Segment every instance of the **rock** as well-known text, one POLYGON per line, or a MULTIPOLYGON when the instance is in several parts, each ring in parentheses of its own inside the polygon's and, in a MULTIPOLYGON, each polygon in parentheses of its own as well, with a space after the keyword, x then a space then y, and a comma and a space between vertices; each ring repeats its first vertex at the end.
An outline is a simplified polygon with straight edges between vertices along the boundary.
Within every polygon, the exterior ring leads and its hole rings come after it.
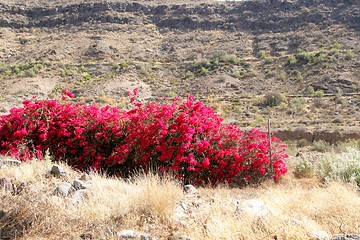
POLYGON ((250 199, 242 202, 238 202, 237 209, 236 207, 236 212, 241 213, 245 213, 256 216, 265 216, 269 214, 270 214, 270 212, 266 207, 264 202, 258 199, 250 199))
POLYGON ((118 237, 123 238, 136 238, 137 236, 137 234, 132 230, 124 230, 118 233, 118 237))
POLYGON ((88 191, 85 189, 81 189, 76 191, 75 192, 72 197, 72 201, 74 204, 78 203, 82 201, 85 196, 86 198, 88 191))
POLYGON ((140 240, 156 240, 156 237, 149 234, 145 234, 143 233, 141 234, 140 235, 140 240))
POLYGON ((93 235, 90 233, 84 233, 80 235, 80 238, 86 240, 94 239, 93 235))
POLYGON ((1 163, 1 167, 2 165, 11 166, 20 166, 21 162, 21 161, 14 159, 5 159, 7 160, 3 160, 1 163))
POLYGON ((313 239, 316 240, 330 240, 330 236, 327 232, 323 231, 313 231, 312 234, 313 239))
POLYGON ((79 180, 74 180, 73 184, 71 185, 77 190, 81 189, 85 189, 87 188, 83 181, 79 180))
POLYGON ((0 210, 0 219, 4 217, 5 216, 5 212, 2 210, 0 210))
POLYGON ((196 194, 197 192, 196 188, 192 185, 188 184, 190 185, 185 185, 184 188, 185 193, 188 194, 196 194))
POLYGON ((19 185, 15 186, 14 187, 14 194, 19 194, 27 188, 27 183, 25 182, 21 182, 19 185))
POLYGON ((89 174, 85 173, 79 178, 79 180, 84 181, 88 181, 92 179, 92 178, 89 174))
POLYGON ((57 176, 66 176, 66 172, 61 166, 57 165, 53 165, 51 170, 51 174, 52 173, 57 176))
POLYGON ((68 195, 72 187, 73 186, 69 183, 66 182, 61 184, 55 189, 54 193, 55 195, 62 196, 64 197, 68 195))
POLYGON ((170 240, 193 240, 192 238, 184 234, 178 233, 171 233, 169 237, 167 238, 170 240))
POLYGON ((186 217, 188 215, 185 212, 187 209, 186 205, 184 203, 180 202, 177 207, 175 211, 174 218, 178 220, 179 219, 186 217))
POLYGON ((0 189, 4 191, 10 191, 10 192, 14 191, 14 187, 13 182, 14 179, 10 178, 0 178, 0 189))
POLYGON ((356 234, 338 234, 340 235, 336 235, 331 239, 334 240, 360 240, 360 235, 356 234))

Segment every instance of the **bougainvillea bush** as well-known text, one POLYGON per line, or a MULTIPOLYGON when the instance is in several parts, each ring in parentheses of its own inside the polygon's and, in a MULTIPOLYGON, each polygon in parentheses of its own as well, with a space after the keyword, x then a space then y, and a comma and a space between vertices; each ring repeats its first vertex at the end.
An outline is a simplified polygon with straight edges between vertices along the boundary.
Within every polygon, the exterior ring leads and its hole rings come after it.
MULTIPOLYGON (((246 132, 234 125, 225 125, 214 111, 200 102, 196 102, 190 95, 185 102, 175 98, 164 103, 152 102, 148 104, 142 104, 134 100, 138 91, 134 89, 134 95, 130 98, 134 108, 125 111, 115 107, 101 107, 66 101, 64 96, 61 101, 53 100, 27 100, 23 102, 23 107, 11 109, 8 115, 1 116, 0 123, 0 153, 14 156, 24 161, 36 158, 42 159, 47 149, 55 161, 65 161, 69 164, 81 170, 95 169, 119 176, 127 176, 136 170, 154 168, 161 172, 171 172, 186 182, 198 184, 207 183, 231 182, 235 179, 242 184, 258 182, 271 177, 276 180, 287 171, 284 160, 288 156, 284 153, 285 148, 275 136, 271 138, 271 162, 270 158, 270 141, 266 133, 256 129, 246 132)), ((65 95, 72 97, 71 93, 64 91, 65 95)))

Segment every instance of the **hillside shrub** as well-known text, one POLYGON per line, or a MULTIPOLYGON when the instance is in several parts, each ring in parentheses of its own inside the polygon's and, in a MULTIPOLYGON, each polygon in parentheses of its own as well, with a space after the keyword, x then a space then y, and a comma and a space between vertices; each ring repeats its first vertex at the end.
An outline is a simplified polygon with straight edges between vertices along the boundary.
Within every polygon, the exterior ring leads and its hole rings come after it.
POLYGON ((269 92, 264 96, 263 105, 271 107, 278 106, 284 101, 284 97, 279 93, 269 92))
POLYGON ((313 176, 314 174, 314 164, 309 161, 305 159, 302 159, 301 161, 297 163, 295 167, 294 174, 297 178, 309 178, 313 176))
POLYGON ((326 154, 318 167, 318 174, 322 179, 323 181, 327 182, 335 180, 349 183, 356 183, 360 188, 360 151, 358 148, 350 147, 345 152, 338 154, 330 153, 326 154))
MULTIPOLYGON (((95 105, 88 106, 82 103, 74 103, 66 101, 49 100, 27 100, 23 102, 24 107, 11 109, 9 114, 0 117, 0 154, 7 154, 26 161, 35 157, 41 159, 47 149, 55 161, 66 161, 72 166, 82 170, 97 169, 117 176, 126 177, 140 169, 150 169, 155 167, 162 172, 172 172, 178 177, 187 182, 198 184, 207 183, 230 182, 235 178, 243 184, 258 182, 271 177, 276 180, 288 171, 284 160, 288 156, 284 153, 285 147, 276 136, 272 138, 272 164, 269 159, 270 142, 266 133, 254 128, 247 133, 234 125, 225 125, 214 111, 200 102, 195 102, 193 97, 189 96, 187 100, 182 102, 177 98, 164 103, 152 102, 146 105, 136 101, 136 89, 130 100, 134 107, 128 111, 108 106, 100 108, 95 105)), ((63 91, 63 100, 73 96, 70 92, 63 91)))

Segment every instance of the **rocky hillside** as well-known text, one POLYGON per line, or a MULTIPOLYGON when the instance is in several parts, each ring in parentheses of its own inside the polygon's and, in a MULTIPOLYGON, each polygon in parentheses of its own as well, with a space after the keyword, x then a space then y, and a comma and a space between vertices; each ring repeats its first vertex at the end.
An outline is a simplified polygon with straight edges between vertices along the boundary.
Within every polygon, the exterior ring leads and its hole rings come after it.
POLYGON ((47 97, 65 86, 74 92, 78 100, 103 104, 125 105, 124 98, 128 90, 138 87, 143 100, 164 97, 185 96, 190 93, 214 107, 228 121, 245 126, 264 126, 266 118, 270 115, 275 121, 275 128, 295 129, 303 127, 325 128, 334 131, 359 128, 360 117, 357 113, 360 107, 359 91, 360 61, 359 31, 360 27, 360 1, 354 0, 330 1, 326 0, 260 1, 225 2, 213 1, 111 1, 49 1, 37 0, 27 1, 1 0, 0 5, 0 95, 3 112, 20 103, 24 98, 35 95, 39 98, 47 97), (274 103, 263 98, 268 94, 277 99, 274 103))

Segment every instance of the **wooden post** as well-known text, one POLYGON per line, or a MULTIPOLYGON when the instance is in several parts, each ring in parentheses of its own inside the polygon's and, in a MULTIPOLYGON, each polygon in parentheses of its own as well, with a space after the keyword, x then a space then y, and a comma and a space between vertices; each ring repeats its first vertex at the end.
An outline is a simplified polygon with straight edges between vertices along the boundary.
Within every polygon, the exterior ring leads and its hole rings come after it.
POLYGON ((272 175, 273 172, 272 156, 272 149, 271 151, 272 146, 271 135, 271 131, 270 116, 268 119, 268 130, 269 146, 269 157, 270 171, 272 175))

